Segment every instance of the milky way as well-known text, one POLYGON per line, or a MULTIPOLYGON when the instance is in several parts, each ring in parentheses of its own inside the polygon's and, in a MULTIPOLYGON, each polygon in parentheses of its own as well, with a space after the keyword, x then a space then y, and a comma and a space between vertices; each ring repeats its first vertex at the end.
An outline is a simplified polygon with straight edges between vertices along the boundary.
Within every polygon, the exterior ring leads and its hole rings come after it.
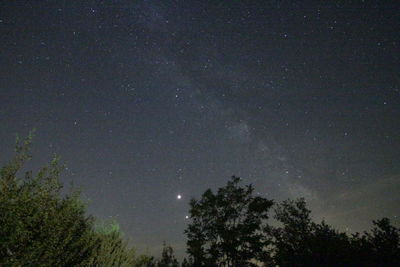
POLYGON ((82 189, 83 197, 89 201, 89 212, 102 219, 116 218, 124 233, 139 250, 157 254, 164 241, 174 246, 180 256, 185 250, 184 230, 187 222, 188 202, 193 197, 197 198, 208 188, 215 189, 225 184, 231 175, 243 177, 243 183, 253 183, 257 194, 277 200, 305 196, 312 208, 315 220, 325 219, 340 229, 359 231, 369 228, 371 220, 386 216, 399 225, 400 181, 400 119, 398 9, 385 1, 370 2, 357 5, 343 4, 318 4, 302 1, 114 1, 73 2, 65 1, 3 1, 0 5, 0 126, 1 164, 11 157, 16 132, 23 135, 36 128, 33 150, 34 158, 28 167, 35 169, 49 161, 56 152, 68 166, 61 179, 67 186, 71 182, 82 189))

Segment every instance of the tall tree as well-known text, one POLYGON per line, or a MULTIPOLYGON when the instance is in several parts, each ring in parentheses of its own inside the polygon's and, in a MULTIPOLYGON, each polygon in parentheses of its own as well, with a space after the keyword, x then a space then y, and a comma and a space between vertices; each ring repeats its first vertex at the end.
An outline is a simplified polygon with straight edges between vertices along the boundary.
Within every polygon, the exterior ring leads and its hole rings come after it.
POLYGON ((274 264, 281 266, 348 266, 350 262, 350 252, 351 247, 349 238, 345 233, 341 233, 334 229, 323 221, 318 224, 312 221, 310 215, 311 211, 306 206, 306 201, 302 198, 295 201, 291 200, 284 201, 275 208, 275 217, 282 225, 274 228, 270 232, 273 238, 273 245, 274 249, 273 254, 274 264))
POLYGON ((163 246, 162 255, 160 260, 158 261, 156 266, 159 267, 179 267, 179 264, 174 254, 173 248, 171 246, 167 246, 165 242, 164 241, 163 246))
POLYGON ((282 224, 277 227, 269 228, 269 233, 272 237, 273 251, 272 256, 274 264, 280 266, 400 266, 400 258, 399 229, 391 225, 389 220, 386 218, 373 222, 374 226, 370 234, 366 232, 362 235, 356 233, 350 237, 345 233, 336 230, 324 222, 318 223, 313 222, 310 217, 311 211, 306 207, 306 203, 304 199, 299 199, 295 201, 289 200, 280 203, 275 210, 275 218, 282 224))
POLYGON ((374 226, 370 233, 365 233, 364 238, 367 242, 367 246, 363 246, 369 248, 368 255, 372 258, 369 262, 374 262, 378 266, 400 266, 400 229, 392 225, 391 224, 389 218, 384 218, 372 222, 374 226))
POLYGON ((126 242, 122 240, 119 229, 114 227, 109 231, 101 231, 94 228, 94 218, 86 215, 85 206, 81 200, 77 191, 62 195, 61 192, 62 186, 59 180, 59 174, 63 167, 58 162, 56 158, 47 166, 41 169, 35 177, 31 172, 26 172, 24 177, 19 177, 19 173, 22 169, 26 160, 31 158, 29 151, 32 135, 25 140, 17 140, 16 155, 10 162, 0 169, 0 266, 91 266, 95 267, 122 266, 146 266, 150 259, 143 256, 136 257, 133 249, 128 248, 126 242))
POLYGON ((118 223, 114 221, 113 222, 98 225, 93 233, 93 235, 97 241, 97 245, 93 255, 90 260, 88 266, 118 266, 123 267, 142 266, 146 265, 138 265, 138 260, 135 249, 128 246, 128 242, 122 238, 118 223))
POLYGON ((254 189, 250 184, 243 187, 239 186, 240 178, 233 176, 226 186, 218 189, 216 195, 209 189, 202 196, 200 200, 192 199, 190 203, 190 216, 191 220, 185 232, 188 238, 187 245, 188 247, 187 252, 192 257, 194 266, 255 266, 256 261, 265 262, 268 255, 265 250, 270 241, 265 238, 263 231, 266 226, 266 221, 268 218, 268 212, 274 202, 258 196, 253 196, 254 189))
POLYGON ((92 218, 85 215, 85 209, 76 192, 63 198, 60 194, 61 184, 57 178, 62 168, 58 163, 58 159, 54 159, 49 166, 42 168, 37 175, 33 177, 32 172, 27 172, 24 178, 18 178, 18 173, 22 168, 26 160, 30 158, 29 147, 32 138, 31 134, 25 141, 17 141, 16 155, 11 162, 2 167, 0 173, 0 265, 5 266, 9 265, 30 266, 86 266, 96 244, 91 234, 92 218))

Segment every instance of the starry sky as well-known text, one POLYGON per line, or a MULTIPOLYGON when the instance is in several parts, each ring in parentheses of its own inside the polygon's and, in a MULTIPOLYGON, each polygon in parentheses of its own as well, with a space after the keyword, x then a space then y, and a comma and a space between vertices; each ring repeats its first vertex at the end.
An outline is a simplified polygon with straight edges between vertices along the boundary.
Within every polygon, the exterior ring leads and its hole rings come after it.
POLYGON ((305 196, 316 220, 325 219, 340 229, 352 232, 371 228, 371 220, 386 216, 398 225, 400 210, 400 34, 399 4, 394 1, 185 1, 181 0, 39 1, 16 1, 0 1, 0 163, 4 163, 12 156, 15 134, 26 135, 32 128, 36 128, 33 150, 34 158, 27 166, 36 169, 49 161, 55 152, 68 167, 60 179, 67 185, 72 182, 82 189, 83 197, 89 201, 89 212, 102 219, 116 218, 125 234, 139 250, 157 254, 163 241, 173 245, 179 256, 184 253, 189 198, 200 196, 208 188, 215 189, 225 184, 231 175, 242 176, 244 184, 253 183, 257 194, 277 200, 305 196))

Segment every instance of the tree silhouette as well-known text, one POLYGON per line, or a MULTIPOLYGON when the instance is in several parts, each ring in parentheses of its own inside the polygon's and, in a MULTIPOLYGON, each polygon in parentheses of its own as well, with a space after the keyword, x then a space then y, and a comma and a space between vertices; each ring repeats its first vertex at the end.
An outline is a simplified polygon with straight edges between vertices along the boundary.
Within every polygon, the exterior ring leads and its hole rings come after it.
POLYGON ((360 241, 356 242, 356 243, 361 245, 358 251, 361 251, 363 255, 367 255, 370 262, 374 264, 374 266, 400 266, 400 229, 395 227, 390 224, 390 220, 387 218, 383 218, 373 222, 374 227, 371 231, 371 233, 365 232, 360 241))
POLYGON ((189 259, 189 260, 186 258, 184 258, 181 264, 181 267, 190 267, 194 265, 192 261, 189 259))
POLYGON ((275 211, 275 218, 281 223, 281 227, 270 227, 267 231, 272 238, 272 243, 273 251, 271 255, 274 265, 285 266, 400 266, 400 261, 399 230, 395 227, 390 225, 390 221, 386 218, 373 222, 375 226, 370 233, 365 233, 361 235, 357 233, 350 237, 345 233, 337 231, 323 221, 320 223, 313 223, 310 217, 311 211, 306 207, 306 203, 304 199, 299 199, 295 201, 291 200, 285 201, 278 205, 275 211))
MULTIPOLYGON (((254 189, 251 185, 239 186, 240 178, 233 176, 224 187, 218 189, 217 193, 213 193, 210 189, 206 190, 199 200, 194 199, 190 201, 190 222, 186 230, 189 259, 182 262, 181 267, 214 266, 238 267, 255 266, 389 266, 400 266, 400 230, 391 224, 387 217, 373 222, 373 228, 368 232, 354 234, 350 236, 333 228, 324 221, 316 223, 311 220, 311 213, 304 199, 288 200, 276 205, 274 217, 280 225, 272 226, 267 224, 268 214, 274 202, 258 196, 253 196, 254 189)), ((61 195, 62 186, 58 178, 62 168, 56 157, 48 166, 42 168, 36 176, 27 171, 22 179, 18 176, 26 160, 30 159, 29 147, 32 139, 31 134, 27 139, 17 142, 15 157, 0 170, 0 266, 74 266, 109 267, 113 266, 179 267, 172 248, 164 243, 161 259, 155 262, 152 257, 137 254, 123 239, 117 223, 99 226, 91 216, 85 215, 85 206, 80 199, 77 190, 61 195)))
POLYGON ((157 262, 156 266, 159 267, 179 267, 179 264, 176 258, 175 257, 173 249, 171 246, 167 246, 165 242, 164 241, 163 246, 162 255, 160 260, 157 262))
POLYGON ((263 233, 265 222, 268 217, 268 212, 274 202, 258 196, 254 197, 253 194, 254 188, 250 185, 243 187, 239 186, 240 178, 233 176, 226 186, 218 189, 218 191, 215 195, 209 188, 202 196, 200 200, 192 199, 190 203, 190 216, 191 220, 185 232, 188 238, 187 245, 187 251, 193 260, 193 266, 256 266, 254 261, 258 261, 265 262, 268 255, 265 250, 268 244, 268 241, 263 233))
POLYGON ((111 227, 109 231, 100 231, 94 227, 94 218, 85 214, 85 207, 76 190, 62 196, 61 192, 62 186, 58 178, 63 167, 59 163, 56 157, 49 166, 43 167, 35 177, 31 172, 27 172, 23 178, 19 178, 18 174, 24 166, 25 161, 31 158, 29 150, 33 134, 23 141, 17 140, 16 155, 11 161, 0 169, 0 266, 107 266, 146 266, 148 258, 141 256, 137 257, 133 249, 128 248, 126 242, 121 239, 119 228, 111 227))
POLYGON ((33 135, 30 135, 25 141, 17 141, 16 156, 0 170, 0 265, 39 266, 85 266, 92 253, 95 244, 92 239, 90 229, 93 222, 91 218, 84 215, 84 207, 78 198, 77 194, 70 195, 65 198, 60 197, 61 186, 58 180, 58 176, 61 168, 56 159, 48 166, 41 169, 35 178, 31 172, 27 172, 24 179, 17 178, 17 173, 23 166, 25 161, 31 157, 28 150, 33 135))
POLYGON ((93 234, 97 245, 95 249, 92 257, 90 258, 88 266, 124 266, 128 267, 134 266, 138 266, 138 261, 135 249, 128 247, 128 242, 122 239, 118 223, 114 221, 106 224, 97 225, 93 234))

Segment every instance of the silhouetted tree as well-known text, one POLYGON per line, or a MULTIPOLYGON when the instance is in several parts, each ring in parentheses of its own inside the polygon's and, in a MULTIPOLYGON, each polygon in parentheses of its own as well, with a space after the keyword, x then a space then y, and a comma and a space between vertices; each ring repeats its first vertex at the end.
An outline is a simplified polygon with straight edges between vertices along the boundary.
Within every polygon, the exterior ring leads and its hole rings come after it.
MULTIPOLYGON (((267 224, 268 212, 273 205, 273 201, 253 195, 254 188, 250 185, 239 187, 240 178, 232 177, 225 187, 219 188, 215 195, 209 188, 202 196, 200 200, 192 199, 190 203, 190 222, 185 232, 188 238, 187 251, 190 257, 182 262, 181 267, 214 266, 277 266, 400 266, 400 229, 390 224, 388 217, 373 222, 373 227, 370 232, 356 233, 350 236, 333 228, 324 222, 316 223, 312 221, 304 199, 282 201, 275 209, 275 218, 281 225, 273 227, 267 224)), ((48 166, 41 169, 36 176, 28 171, 23 178, 17 177, 26 160, 30 159, 29 148, 32 136, 30 135, 25 141, 17 141, 16 155, 10 162, 0 169, 0 266, 70 266, 109 267, 113 266, 130 267, 179 267, 172 248, 164 243, 161 260, 156 261, 151 257, 139 255, 122 239, 118 224, 114 223, 102 227, 96 226, 93 217, 85 215, 85 206, 80 199, 77 190, 63 196, 61 192, 62 186, 58 178, 62 169, 56 157, 48 166)))
POLYGON ((306 203, 304 199, 299 199, 296 201, 288 200, 281 203, 275 210, 275 217, 282 225, 279 227, 270 227, 267 231, 272 237, 273 251, 272 256, 274 264, 281 266, 400 266, 399 255, 399 230, 390 224, 389 220, 385 218, 381 220, 374 222, 374 227, 371 234, 367 233, 363 235, 355 234, 350 237, 345 233, 337 231, 323 221, 318 224, 311 221, 310 214, 310 210, 306 207, 306 203))
POLYGON ((218 191, 215 195, 209 188, 202 196, 200 200, 192 199, 190 203, 190 216, 191 220, 185 232, 188 238, 187 245, 187 251, 193 260, 193 266, 256 266, 253 261, 259 261, 263 262, 267 261, 268 254, 265 250, 269 242, 263 232, 268 214, 269 210, 273 204, 272 201, 258 196, 254 197, 253 194, 254 188, 250 185, 241 188, 239 185, 240 178, 233 176, 226 186, 218 189, 218 191))
POLYGON ((312 222, 310 215, 311 211, 306 206, 305 200, 301 198, 296 201, 288 200, 279 204, 275 210, 275 217, 283 226, 273 228, 271 232, 273 239, 274 251, 273 256, 275 264, 281 266, 349 266, 350 260, 349 253, 351 246, 349 238, 345 233, 341 233, 334 229, 323 221, 319 224, 312 222))
POLYGON ((189 259, 189 260, 185 258, 184 258, 181 264, 181 267, 189 267, 193 266, 193 262, 189 259))
POLYGON ((62 168, 55 157, 50 165, 41 169, 37 175, 33 177, 32 172, 27 172, 24 178, 18 177, 18 173, 23 167, 25 161, 31 158, 29 151, 32 135, 23 141, 17 140, 16 155, 10 162, 0 169, 0 266, 106 266, 145 266, 147 260, 143 257, 136 257, 133 249, 129 249, 125 242, 121 239, 119 229, 111 226, 112 231, 99 231, 94 228, 94 219, 90 216, 85 215, 85 206, 79 198, 79 193, 74 191, 62 197, 61 192, 62 186, 58 178, 62 168))
POLYGON ((356 255, 360 262, 362 262, 366 266, 400 266, 400 229, 390 224, 390 220, 387 218, 383 218, 373 222, 374 227, 372 229, 370 233, 366 232, 362 235, 357 233, 352 237, 353 251, 353 255, 356 255))
POLYGON ((137 257, 135 249, 128 247, 128 242, 122 239, 120 230, 118 225, 115 221, 107 224, 98 225, 93 233, 93 235, 97 241, 97 245, 94 251, 93 255, 90 260, 88 266, 124 266, 128 267, 135 266, 139 266, 137 257))
POLYGON ((0 175, 0 266, 87 266, 87 260, 91 257, 95 243, 91 235, 92 217, 85 217, 85 210, 83 205, 79 200, 77 194, 71 194, 64 198, 60 197, 61 185, 57 179, 62 167, 55 158, 49 166, 41 169, 35 178, 31 172, 27 172, 24 179, 17 178, 17 174, 30 157, 29 150, 32 134, 25 141, 17 141, 16 155, 11 162, 1 168, 0 175))
POLYGON ((179 267, 179 264, 176 258, 175 257, 173 249, 171 246, 167 246, 165 242, 164 241, 163 246, 162 255, 160 260, 157 262, 156 266, 159 267, 179 267))

